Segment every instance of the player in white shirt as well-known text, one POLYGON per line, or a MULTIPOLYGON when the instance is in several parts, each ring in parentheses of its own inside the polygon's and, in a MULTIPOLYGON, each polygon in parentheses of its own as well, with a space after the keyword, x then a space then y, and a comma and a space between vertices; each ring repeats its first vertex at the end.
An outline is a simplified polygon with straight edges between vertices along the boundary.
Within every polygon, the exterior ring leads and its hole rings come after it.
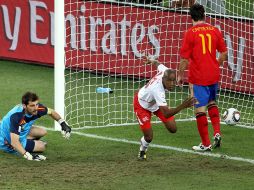
POLYGON ((158 117, 164 124, 168 131, 172 133, 176 133, 177 129, 176 124, 174 117, 175 114, 184 109, 193 106, 196 101, 194 97, 188 98, 175 108, 169 108, 165 96, 165 92, 173 90, 176 84, 176 73, 162 64, 161 65, 158 61, 154 60, 147 59, 146 64, 155 64, 158 69, 158 73, 143 87, 135 94, 134 99, 134 111, 138 120, 141 129, 144 135, 141 139, 141 144, 138 158, 142 160, 146 159, 146 152, 149 145, 153 138, 153 131, 151 127, 151 119, 152 113, 158 117))

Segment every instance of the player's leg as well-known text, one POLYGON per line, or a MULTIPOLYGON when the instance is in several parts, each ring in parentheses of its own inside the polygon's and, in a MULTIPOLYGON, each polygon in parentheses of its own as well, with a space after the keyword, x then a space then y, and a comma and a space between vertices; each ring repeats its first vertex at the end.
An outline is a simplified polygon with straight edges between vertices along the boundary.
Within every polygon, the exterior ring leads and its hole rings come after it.
POLYGON ((220 116, 218 106, 216 104, 216 100, 218 85, 217 83, 213 85, 210 85, 209 87, 210 95, 208 105, 208 113, 211 120, 214 131, 214 137, 217 133, 221 134, 220 129, 220 116))
POLYGON ((195 150, 200 151, 204 151, 211 150, 211 145, 209 137, 208 128, 208 122, 206 114, 206 105, 208 104, 209 98, 209 90, 207 86, 205 86, 193 85, 193 93, 198 102, 199 103, 195 105, 195 110, 196 120, 198 131, 200 135, 202 143, 196 146, 193 146, 192 149, 195 150))
POLYGON ((46 147, 46 143, 44 142, 39 140, 27 139, 26 142, 22 143, 22 144, 25 148, 26 151, 31 153, 36 152, 41 152, 45 151, 46 147))
POLYGON ((149 146, 149 143, 151 143, 153 138, 153 131, 151 127, 143 128, 143 127, 142 125, 141 129, 143 133, 143 137, 141 137, 140 143, 141 141, 140 151, 144 151, 146 152, 149 146))
POLYGON ((158 110, 155 112, 154 113, 164 124, 167 129, 170 133, 176 133, 177 129, 176 123, 174 117, 174 116, 167 118, 164 117, 163 113, 159 110, 158 110))
POLYGON ((213 132, 214 139, 213 148, 215 148, 220 147, 221 143, 221 139, 220 122, 220 113, 217 105, 216 104, 216 98, 217 94, 218 84, 214 84, 214 85, 209 86, 210 92, 210 96, 208 104, 208 113, 213 127, 214 133, 213 132))
POLYGON ((150 121, 151 119, 151 112, 150 115, 150 119, 148 120, 144 120, 144 118, 149 118, 149 116, 148 115, 144 117, 144 114, 142 114, 139 112, 135 112, 140 126, 141 132, 142 130, 143 135, 140 140, 140 146, 138 158, 142 160, 146 159, 146 153, 148 149, 150 143, 152 142, 153 138, 153 130, 152 130, 150 121))
POLYGON ((34 126, 32 126, 30 130, 29 134, 27 138, 29 139, 33 139, 38 140, 42 137, 45 137, 43 136, 47 135, 47 133, 46 129, 40 127, 34 126))
POLYGON ((177 131, 176 121, 175 123, 174 117, 172 118, 171 116, 170 118, 172 119, 165 122, 163 122, 165 126, 170 133, 176 133, 177 131))
POLYGON ((140 109, 142 110, 136 110, 135 114, 136 114, 137 119, 139 123, 140 128, 143 134, 143 137, 141 137, 141 142, 140 151, 147 151, 150 142, 152 142, 153 138, 153 131, 151 125, 151 112, 148 111, 143 109, 144 110, 140 109))
POLYGON ((153 132, 151 126, 151 112, 142 108, 138 101, 137 93, 134 98, 134 102, 133 103, 134 107, 134 111, 136 115, 137 119, 139 123, 140 128, 143 134, 143 135, 140 140, 140 148, 138 158, 141 160, 145 160, 146 158, 146 152, 149 146, 149 143, 152 141, 153 137, 153 132))
POLYGON ((10 143, 9 144, 7 140, 5 140, 0 134, 0 150, 3 150, 4 152, 11 153, 15 153, 16 152, 10 143))

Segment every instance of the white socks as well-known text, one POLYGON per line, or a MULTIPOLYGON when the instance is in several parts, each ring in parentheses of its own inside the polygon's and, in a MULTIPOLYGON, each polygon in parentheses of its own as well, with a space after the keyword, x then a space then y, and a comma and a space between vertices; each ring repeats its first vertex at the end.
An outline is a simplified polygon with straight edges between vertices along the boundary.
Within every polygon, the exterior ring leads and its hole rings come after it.
POLYGON ((140 141, 141 141, 140 151, 147 151, 149 144, 149 143, 145 141, 144 136, 143 136, 140 141))

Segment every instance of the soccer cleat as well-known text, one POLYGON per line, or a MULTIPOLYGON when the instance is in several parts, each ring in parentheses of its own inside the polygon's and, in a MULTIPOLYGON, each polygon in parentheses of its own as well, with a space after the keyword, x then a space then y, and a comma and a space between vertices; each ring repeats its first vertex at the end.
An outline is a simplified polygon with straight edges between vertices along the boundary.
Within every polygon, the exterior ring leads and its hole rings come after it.
POLYGON ((214 135, 214 139, 213 148, 219 148, 221 145, 221 135, 219 133, 216 133, 215 137, 214 135))
POLYGON ((140 160, 146 160, 146 152, 144 151, 139 151, 138 158, 140 160))
POLYGON ((212 150, 212 146, 211 145, 207 146, 205 146, 201 143, 197 146, 193 146, 192 149, 196 151, 201 151, 202 152, 207 151, 211 151, 212 150))

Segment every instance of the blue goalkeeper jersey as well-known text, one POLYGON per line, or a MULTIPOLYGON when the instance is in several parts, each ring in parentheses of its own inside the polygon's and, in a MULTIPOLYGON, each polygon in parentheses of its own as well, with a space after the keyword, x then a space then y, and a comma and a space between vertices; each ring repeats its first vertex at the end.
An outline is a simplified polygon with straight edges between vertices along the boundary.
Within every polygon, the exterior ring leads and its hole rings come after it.
POLYGON ((10 133, 14 133, 20 136, 20 141, 23 146, 25 146, 27 137, 29 134, 31 128, 35 121, 42 116, 46 115, 48 111, 47 107, 46 107, 41 104, 38 105, 38 110, 36 115, 32 115, 26 114, 24 110, 22 105, 21 104, 16 106, 11 110, 4 116, 0 125, 0 149, 10 152, 13 151, 10 147, 11 142, 10 133))

